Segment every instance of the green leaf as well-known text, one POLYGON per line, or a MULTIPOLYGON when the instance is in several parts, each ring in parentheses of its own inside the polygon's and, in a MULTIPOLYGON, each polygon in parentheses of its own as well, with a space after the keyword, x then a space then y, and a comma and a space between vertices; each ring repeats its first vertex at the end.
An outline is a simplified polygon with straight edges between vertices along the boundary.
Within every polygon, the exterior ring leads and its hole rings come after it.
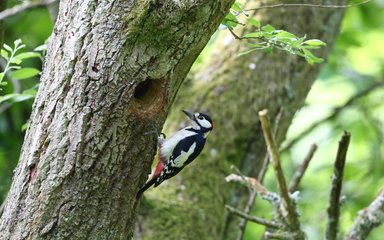
POLYGON ((26 123, 21 126, 21 131, 26 131, 28 128, 30 124, 30 121, 27 121, 26 123))
POLYGON ((8 61, 9 57, 9 56, 8 52, 3 49, 1 49, 0 53, 2 57, 8 61))
POLYGON ((41 45, 35 48, 34 51, 46 51, 47 47, 47 46, 48 45, 45 44, 41 45))
POLYGON ((300 38, 296 40, 292 43, 292 47, 295 48, 296 48, 300 45, 302 44, 305 39, 305 37, 301 38, 300 38))
POLYGON ((23 59, 34 58, 39 58, 41 56, 40 53, 34 52, 23 52, 25 53, 21 53, 15 56, 14 55, 14 59, 25 60, 23 59))
POLYGON ((17 96, 18 95, 20 94, 15 93, 11 93, 13 94, 9 94, 2 96, 0 96, 0 103, 4 102, 13 98, 17 96))
POLYGON ((268 48, 264 48, 264 52, 267 54, 270 54, 272 52, 272 48, 270 47, 266 47, 268 48))
POLYGON ((260 21, 257 20, 253 18, 249 18, 248 20, 248 24, 249 23, 254 26, 259 28, 261 25, 260 21))
POLYGON ((237 55, 238 57, 249 54, 250 53, 254 51, 259 50, 258 48, 254 48, 243 52, 241 52, 237 55))
POLYGON ((8 83, 4 81, 0 83, 2 84, 0 85, 4 86, 8 85, 8 83))
POLYGON ((242 11, 241 6, 242 8, 242 4, 238 2, 237 2, 233 3, 233 4, 231 8, 236 11, 239 12, 241 12, 242 11))
POLYGON ((9 61, 12 63, 18 65, 22 62, 20 59, 13 58, 9 61))
POLYGON ((266 32, 271 33, 276 30, 274 27, 268 24, 264 26, 261 28, 261 29, 266 32))
POLYGON ((279 31, 276 35, 276 37, 281 38, 287 38, 292 40, 296 40, 298 38, 295 35, 289 32, 283 30, 279 31))
POLYGON ((320 40, 316 39, 312 39, 305 41, 304 44, 312 46, 326 46, 326 43, 320 40))
POLYGON ((3 46, 7 51, 12 52, 13 52, 13 50, 9 45, 5 44, 3 44, 3 46))
POLYGON ((12 73, 12 77, 18 79, 24 79, 32 77, 37 75, 41 72, 37 69, 33 68, 24 68, 17 70, 13 72, 12 73))
POLYGON ((6 73, 2 72, 0 74, 0 83, 3 79, 5 74, 6 73))
POLYGON ((20 39, 18 39, 14 41, 14 45, 16 49, 22 42, 22 40, 20 39))
POLYGON ((243 38, 258 38, 263 35, 262 34, 261 32, 251 32, 253 33, 249 33, 243 36, 243 38))
POLYGON ((314 55, 313 54, 313 53, 308 50, 304 48, 302 49, 304 54, 305 54, 305 59, 306 59, 308 63, 312 64, 316 62, 316 63, 320 63, 323 62, 323 59, 319 58, 314 55))

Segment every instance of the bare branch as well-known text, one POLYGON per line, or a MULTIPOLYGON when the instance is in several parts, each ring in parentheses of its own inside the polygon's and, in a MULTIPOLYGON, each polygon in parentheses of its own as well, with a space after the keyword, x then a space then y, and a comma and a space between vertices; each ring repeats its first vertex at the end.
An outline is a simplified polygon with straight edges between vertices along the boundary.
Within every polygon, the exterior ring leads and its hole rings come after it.
POLYGON ((282 168, 280 162, 280 157, 276 146, 273 138, 271 132, 269 121, 267 117, 267 110, 263 110, 259 112, 261 124, 264 136, 270 157, 272 161, 278 183, 279 191, 282 198, 282 202, 284 207, 287 212, 287 218, 290 224, 290 228, 296 231, 300 229, 300 222, 298 221, 298 217, 293 204, 289 195, 288 189, 282 168))
POLYGON ((27 1, 21 4, 5 10, 1 12, 0 13, 0 20, 3 20, 9 17, 13 16, 26 10, 35 8, 44 7, 54 3, 57 0, 41 0, 43 1, 39 1, 35 2, 36 1, 27 2, 27 1))
POLYGON ((326 240, 336 240, 337 238, 338 225, 340 212, 340 204, 339 204, 341 193, 343 177, 344 169, 346 158, 346 156, 350 140, 350 133, 344 131, 344 134, 340 140, 336 158, 334 165, 334 172, 332 178, 332 184, 331 188, 329 201, 329 205, 327 209, 327 217, 326 236, 326 240))
POLYGON ((361 240, 365 239, 369 235, 370 231, 379 226, 384 222, 384 188, 382 188, 378 195, 370 205, 366 208, 360 211, 358 216, 350 229, 348 233, 344 238, 344 240, 361 240))
POLYGON ((310 4, 298 3, 288 4, 282 3, 273 5, 269 5, 261 6, 254 8, 243 10, 246 11, 256 11, 261 9, 280 8, 300 8, 304 7, 315 8, 326 8, 339 9, 343 9, 351 7, 353 7, 365 4, 369 2, 370 2, 370 0, 366 0, 364 1, 359 3, 346 5, 332 5, 314 4, 310 4))
POLYGON ((350 98, 344 105, 334 108, 333 112, 327 117, 324 118, 314 123, 303 131, 289 142, 282 148, 281 147, 281 151, 285 151, 289 149, 305 136, 323 123, 327 121, 331 120, 338 116, 345 108, 350 106, 354 104, 356 101, 365 96, 374 90, 384 85, 384 81, 380 81, 382 82, 375 82, 366 88, 350 98))
POLYGON ((289 192, 293 193, 293 192, 297 191, 299 185, 302 178, 304 174, 305 173, 310 161, 312 160, 313 156, 317 149, 317 145, 316 144, 312 144, 308 153, 304 160, 297 168, 291 181, 289 185, 289 192))
POLYGON ((266 240, 267 239, 273 239, 290 240, 295 240, 299 239, 300 236, 298 234, 290 232, 268 232, 268 231, 264 234, 266 240))
POLYGON ((230 206, 226 205, 226 209, 230 212, 240 217, 264 226, 271 228, 278 229, 282 227, 278 224, 274 222, 266 220, 266 219, 254 216, 249 215, 237 209, 230 206))
MULTIPOLYGON (((257 179, 261 184, 263 181, 264 177, 269 165, 269 158, 268 153, 267 151, 263 160, 263 164, 261 169, 258 175, 257 179)), ((257 192, 255 191, 251 191, 247 204, 243 211, 244 213, 249 214, 253 207, 257 196, 257 192)), ((275 138, 279 129, 280 121, 284 113, 284 109, 285 108, 281 107, 275 118, 274 124, 274 128, 273 133, 275 138)), ((243 240, 247 222, 247 221, 244 217, 239 223, 239 233, 238 240, 243 240)))

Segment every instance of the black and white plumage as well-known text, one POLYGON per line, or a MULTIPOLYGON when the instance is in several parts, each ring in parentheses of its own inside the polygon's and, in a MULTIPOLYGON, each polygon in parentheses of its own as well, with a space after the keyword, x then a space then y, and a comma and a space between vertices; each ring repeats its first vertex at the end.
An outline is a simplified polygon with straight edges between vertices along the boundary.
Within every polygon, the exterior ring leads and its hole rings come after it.
POLYGON ((138 199, 142 194, 143 192, 153 185, 156 187, 166 180, 176 175, 186 166, 190 163, 200 154, 204 147, 208 135, 214 126, 213 122, 209 116, 203 113, 191 113, 185 110, 182 111, 192 120, 191 125, 178 131, 168 139, 159 138, 158 151, 158 163, 155 171, 150 181, 147 182, 138 192, 136 196, 138 199))

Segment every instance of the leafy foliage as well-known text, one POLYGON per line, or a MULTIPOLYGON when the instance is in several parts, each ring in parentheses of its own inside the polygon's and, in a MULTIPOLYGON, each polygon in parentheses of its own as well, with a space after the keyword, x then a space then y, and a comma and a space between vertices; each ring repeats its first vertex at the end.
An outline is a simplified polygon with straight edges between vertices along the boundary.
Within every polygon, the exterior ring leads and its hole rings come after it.
POLYGON ((276 48, 287 52, 296 55, 303 57, 309 64, 320 63, 324 60, 314 55, 311 51, 327 45, 319 39, 310 39, 306 40, 306 36, 302 37, 298 37, 292 33, 284 30, 279 30, 268 24, 262 25, 260 21, 254 18, 250 18, 246 11, 242 9, 242 4, 238 2, 234 2, 230 11, 221 23, 221 29, 228 29, 233 34, 236 39, 245 40, 250 49, 239 54, 239 56, 245 55, 257 50, 263 50, 267 53, 271 53, 272 49, 276 48), (242 36, 237 36, 232 30, 239 25, 246 26, 252 26, 254 30, 242 36), (237 18, 242 15, 246 16, 247 24, 242 24, 237 18))
MULTIPOLYGON (((22 43, 21 39, 14 40, 14 46, 13 48, 6 44, 3 45, 4 49, 1 49, 1 56, 6 62, 5 68, 0 74, 0 85, 4 86, 8 84, 8 82, 4 81, 6 76, 9 74, 10 77, 16 80, 22 80, 31 78, 40 74, 40 70, 32 67, 22 67, 21 64, 25 59, 34 58, 42 58, 41 54, 37 52, 19 52, 27 46, 22 43)), ((0 96, 0 103, 7 101, 18 102, 33 98, 36 94, 36 86, 26 90, 18 94, 17 92, 4 95, 5 96, 0 96)))

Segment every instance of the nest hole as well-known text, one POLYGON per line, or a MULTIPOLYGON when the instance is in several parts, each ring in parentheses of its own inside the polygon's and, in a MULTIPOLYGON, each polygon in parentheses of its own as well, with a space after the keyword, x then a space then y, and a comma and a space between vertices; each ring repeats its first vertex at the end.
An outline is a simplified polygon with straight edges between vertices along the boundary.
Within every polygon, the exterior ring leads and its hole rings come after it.
POLYGON ((145 110, 152 106, 152 105, 156 104, 156 100, 160 97, 162 90, 163 86, 162 85, 162 81, 153 79, 145 79, 147 80, 141 82, 136 86, 133 97, 134 97, 134 103, 135 107, 140 109, 145 110))

